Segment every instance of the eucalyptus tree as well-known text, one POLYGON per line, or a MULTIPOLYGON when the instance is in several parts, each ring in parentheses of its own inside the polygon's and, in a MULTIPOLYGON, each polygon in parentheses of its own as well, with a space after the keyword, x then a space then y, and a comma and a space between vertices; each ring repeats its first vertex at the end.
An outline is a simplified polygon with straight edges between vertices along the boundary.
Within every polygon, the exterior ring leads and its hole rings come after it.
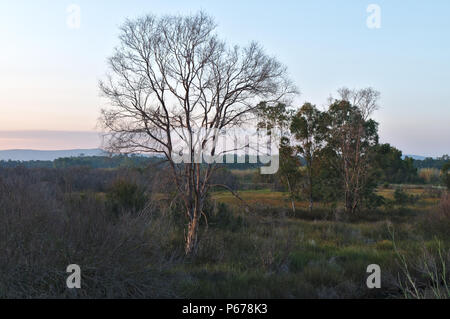
POLYGON ((450 190, 450 161, 448 161, 443 165, 442 172, 442 179, 445 186, 450 190))
POLYGON ((306 182, 304 188, 308 198, 309 204, 309 210, 312 211, 314 198, 314 165, 318 158, 320 150, 322 149, 324 145, 327 127, 326 124, 326 118, 322 112, 318 110, 316 106, 306 102, 294 116, 293 116, 290 129, 295 139, 297 154, 303 158, 306 164, 306 182))
POLYGON ((301 188, 302 174, 300 170, 302 164, 297 152, 296 147, 291 145, 290 139, 286 137, 282 137, 279 150, 280 154, 280 164, 278 173, 280 180, 287 188, 289 194, 289 198, 291 202, 291 208, 294 214, 296 211, 295 201, 299 199, 299 195, 301 188))
POLYGON ((279 143, 279 169, 277 173, 279 179, 283 185, 287 188, 293 213, 296 213, 295 201, 298 197, 301 179, 301 171, 300 173, 301 162, 295 147, 291 145, 292 139, 290 128, 295 111, 287 105, 283 103, 272 105, 262 101, 257 108, 258 122, 258 128, 271 132, 272 135, 278 135, 274 137, 279 143))
POLYGON ((111 151, 128 153, 133 152, 159 154, 166 159, 170 167, 170 176, 183 202, 188 225, 185 234, 185 251, 188 256, 196 252, 199 224, 208 192, 212 186, 211 177, 217 168, 214 159, 221 157, 226 150, 217 147, 219 133, 227 129, 249 125, 252 114, 260 101, 275 103, 296 91, 286 75, 286 68, 273 57, 268 56, 258 43, 253 42, 245 47, 231 46, 218 38, 215 21, 203 12, 187 16, 166 16, 158 17, 149 15, 133 20, 129 20, 121 27, 120 43, 109 60, 109 73, 106 79, 100 83, 101 90, 110 103, 102 112, 101 120, 107 132, 104 140, 111 151))
POLYGON ((360 208, 362 201, 368 194, 371 152, 378 143, 378 123, 369 117, 378 107, 377 101, 379 97, 379 93, 370 88, 359 90, 350 90, 345 88, 338 91, 340 94, 340 99, 331 104, 327 113, 328 123, 329 127, 327 139, 327 147, 333 150, 336 155, 338 160, 335 168, 339 171, 341 178, 341 186, 343 189, 343 196, 346 212, 353 214, 360 208))

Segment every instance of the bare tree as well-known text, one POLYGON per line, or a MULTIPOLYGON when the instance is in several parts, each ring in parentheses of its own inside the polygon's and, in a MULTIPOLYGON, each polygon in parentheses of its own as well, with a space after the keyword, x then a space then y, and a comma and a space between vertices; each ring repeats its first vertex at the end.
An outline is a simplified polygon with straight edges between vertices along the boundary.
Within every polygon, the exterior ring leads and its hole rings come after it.
POLYGON ((380 97, 380 92, 375 90, 370 87, 362 89, 351 89, 345 87, 338 89, 340 100, 346 101, 355 106, 359 109, 364 120, 367 120, 373 113, 375 111, 379 109, 378 101, 380 97))
POLYGON ((249 122, 249 116, 261 100, 272 102, 279 101, 295 90, 286 75, 286 68, 274 58, 267 56, 257 43, 252 43, 247 47, 229 46, 215 35, 216 25, 212 18, 201 12, 190 16, 169 16, 157 17, 150 15, 134 20, 128 20, 121 29, 120 45, 109 60, 110 72, 106 80, 100 83, 101 92, 110 100, 110 107, 102 111, 102 122, 107 131, 106 140, 110 150, 116 152, 137 152, 163 155, 169 164, 171 177, 184 204, 188 225, 185 236, 186 242, 185 251, 188 256, 196 252, 199 223, 207 195, 211 185, 211 176, 217 167, 213 162, 202 166, 202 155, 216 158, 221 155, 217 147, 218 133, 222 130, 242 125, 249 122), (180 164, 179 155, 184 159, 180 164))

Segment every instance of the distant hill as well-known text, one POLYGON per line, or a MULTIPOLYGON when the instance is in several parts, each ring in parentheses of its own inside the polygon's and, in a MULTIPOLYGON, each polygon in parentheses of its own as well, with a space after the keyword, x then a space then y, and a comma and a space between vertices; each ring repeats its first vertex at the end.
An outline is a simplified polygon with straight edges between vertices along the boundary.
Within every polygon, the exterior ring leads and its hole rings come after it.
POLYGON ((88 156, 103 156, 107 155, 103 150, 99 149, 74 149, 72 150, 54 150, 50 151, 34 150, 6 150, 0 151, 0 160, 4 160, 6 161, 10 160, 15 161, 52 161, 59 158, 73 157, 88 156))

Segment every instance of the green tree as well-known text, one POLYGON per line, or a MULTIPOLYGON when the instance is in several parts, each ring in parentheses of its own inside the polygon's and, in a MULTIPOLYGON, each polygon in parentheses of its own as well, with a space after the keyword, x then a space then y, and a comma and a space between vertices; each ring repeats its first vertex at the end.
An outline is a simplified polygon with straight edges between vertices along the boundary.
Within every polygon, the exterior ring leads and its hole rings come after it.
POLYGON ((298 155, 302 156, 306 165, 306 175, 305 192, 309 202, 309 210, 312 211, 314 199, 314 184, 315 180, 314 175, 314 166, 317 159, 318 161, 318 153, 323 148, 325 137, 326 128, 324 115, 316 107, 316 106, 306 102, 294 116, 291 123, 290 129, 295 139, 297 145, 296 148, 298 155))
POLYGON ((450 161, 449 161, 445 163, 442 169, 442 171, 443 181, 447 188, 448 189, 450 189, 450 161))
POLYGON ((273 104, 265 102, 262 102, 257 105, 255 112, 258 118, 258 129, 265 129, 269 131, 274 129, 278 129, 281 133, 281 135, 288 133, 287 130, 293 115, 293 110, 289 109, 287 105, 283 103, 279 103, 273 104))
POLYGON ((339 173, 341 180, 340 185, 344 190, 343 198, 346 212, 352 214, 356 212, 360 207, 364 199, 370 196, 374 187, 370 180, 369 168, 371 148, 378 144, 378 123, 368 117, 370 113, 363 106, 353 105, 347 100, 336 100, 330 107, 327 113, 329 124, 329 129, 327 137, 327 145, 329 152, 338 161, 333 164, 335 168, 339 173))
POLYGON ((407 157, 403 160, 402 156, 402 152, 389 144, 379 144, 374 147, 372 155, 373 156, 371 164, 372 169, 376 170, 379 175, 378 179, 379 182, 398 183, 396 184, 405 183, 411 183, 417 181, 418 177, 417 170, 414 166, 414 159, 407 157))
POLYGON ((318 152, 318 159, 315 163, 315 167, 314 171, 316 175, 316 182, 314 185, 314 193, 315 199, 330 204, 336 205, 339 200, 341 200, 342 186, 342 178, 336 164, 339 162, 338 154, 330 147, 326 146, 318 152))
POLYGON ((298 197, 298 189, 301 179, 301 175, 299 169, 301 165, 300 159, 297 155, 294 147, 290 145, 290 137, 289 126, 291 125, 293 114, 293 110, 289 109, 286 104, 279 103, 274 105, 265 102, 263 102, 258 105, 257 112, 258 120, 258 129, 265 129, 273 134, 277 131, 280 136, 273 138, 279 138, 280 142, 279 148, 280 162, 280 166, 277 175, 278 178, 287 189, 289 194, 289 198, 291 202, 292 211, 296 212, 295 201, 298 197))

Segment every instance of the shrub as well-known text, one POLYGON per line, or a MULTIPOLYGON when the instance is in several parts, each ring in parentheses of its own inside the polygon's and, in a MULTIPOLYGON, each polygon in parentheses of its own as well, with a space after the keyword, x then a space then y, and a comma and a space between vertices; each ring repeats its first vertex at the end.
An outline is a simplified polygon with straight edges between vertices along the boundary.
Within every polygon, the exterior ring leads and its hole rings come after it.
POLYGON ((134 182, 130 182, 123 179, 117 179, 113 184, 110 189, 107 193, 107 201, 114 213, 118 214, 119 213, 127 211, 130 212, 135 212, 139 211, 144 208, 147 198, 144 190, 134 182))
POLYGON ((398 205, 403 206, 409 204, 414 204, 418 199, 417 197, 413 195, 409 195, 404 191, 401 189, 396 189, 394 193, 394 203, 398 205))
POLYGON ((424 232, 428 236, 444 236, 444 238, 448 237, 448 233, 450 228, 450 196, 447 192, 442 198, 438 207, 432 211, 422 217, 420 224, 424 232))
POLYGON ((384 205, 385 205, 386 201, 384 197, 373 193, 370 193, 365 199, 364 203, 366 208, 372 210, 380 207, 384 205))
POLYGON ((413 259, 409 259, 398 250, 395 245, 395 248, 402 271, 398 279, 398 285, 406 299, 450 299, 450 271, 449 267, 450 261, 450 250, 445 248, 440 241, 436 240, 432 247, 428 247, 424 245, 419 255, 415 255, 413 259))
POLYGON ((229 230, 233 232, 238 231, 245 223, 243 217, 239 215, 235 212, 227 205, 223 203, 219 203, 215 201, 208 200, 205 206, 205 210, 206 220, 202 218, 202 222, 207 222, 209 227, 220 229, 225 229, 229 230))

